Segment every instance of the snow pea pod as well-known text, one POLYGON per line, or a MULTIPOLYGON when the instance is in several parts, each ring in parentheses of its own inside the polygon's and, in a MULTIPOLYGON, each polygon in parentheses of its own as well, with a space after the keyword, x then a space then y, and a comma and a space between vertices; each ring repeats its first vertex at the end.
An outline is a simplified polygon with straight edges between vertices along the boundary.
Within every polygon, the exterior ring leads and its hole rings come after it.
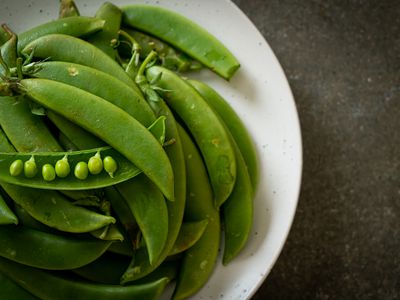
POLYGON ((104 2, 98 10, 95 15, 95 17, 101 19, 106 20, 102 31, 96 33, 88 38, 88 42, 100 49, 114 60, 116 57, 116 53, 115 44, 118 39, 118 32, 120 29, 121 20, 122 16, 122 11, 118 7, 113 4, 109 2, 104 2))
POLYGON ((118 191, 121 193, 131 210, 140 229, 146 244, 150 264, 153 265, 158 259, 167 240, 168 232, 168 212, 165 200, 161 192, 147 177, 138 175, 134 180, 132 180, 122 183, 117 186, 118 191))
POLYGON ((61 34, 50 34, 32 41, 22 50, 22 54, 29 55, 32 53, 35 57, 45 59, 50 58, 55 61, 65 61, 88 66, 97 69, 117 78, 126 84, 140 94, 141 92, 134 82, 125 72, 118 63, 111 58, 99 49, 87 42, 78 38, 72 36, 61 34))
POLYGON ((227 132, 220 120, 218 116, 202 97, 196 92, 197 91, 176 74, 170 70, 157 66, 151 66, 147 71, 146 76, 150 82, 158 78, 153 84, 160 89, 160 93, 168 104, 180 117, 189 129, 202 153, 210 178, 211 184, 213 188, 215 205, 218 207, 227 199, 233 188, 236 176, 236 164, 234 151, 227 132))
POLYGON ((79 16, 80 14, 79 10, 74 1, 72 0, 61 0, 60 3, 59 13, 59 17, 60 19, 70 17, 79 16))
POLYGON ((34 64, 34 71, 26 74, 36 78, 50 79, 74 86, 84 90, 102 98, 114 104, 127 112, 145 126, 149 126, 155 119, 154 114, 142 95, 137 93, 124 83, 112 76, 108 74, 93 68, 78 64, 55 61, 49 61, 34 64))
POLYGON ((100 138, 122 154, 135 165, 159 187, 168 200, 174 200, 173 172, 171 164, 164 150, 155 137, 151 134, 147 128, 142 125, 128 114, 116 106, 101 98, 78 88, 54 81, 43 79, 23 79, 19 83, 25 93, 36 102, 62 115, 100 138))
POLYGON ((109 299, 118 300, 146 299, 151 300, 155 300, 159 298, 170 279, 165 277, 152 282, 135 285, 126 286, 95 284, 61 277, 49 272, 48 272, 16 263, 0 257, 0 271, 17 283, 19 285, 37 297, 43 299, 49 299, 68 300, 72 299, 105 300, 109 299))
POLYGON ((55 233, 57 231, 56 230, 52 228, 47 226, 33 218, 27 211, 20 206, 16 204, 14 206, 14 210, 18 218, 20 223, 22 226, 31 228, 39 231, 51 233, 55 233))
POLYGON ((138 175, 142 172, 122 155, 114 149, 110 147, 104 147, 86 150, 67 152, 36 152, 28 153, 16 152, 12 153, 0 152, 0 170, 4 170, 0 174, 0 180, 4 182, 21 186, 44 189, 59 190, 83 190, 110 186, 125 181, 138 175), (88 176, 85 180, 81 180, 73 176, 72 172, 64 178, 57 177, 54 181, 46 181, 39 175, 32 178, 27 178, 22 174, 18 176, 13 176, 7 171, 10 165, 16 160, 27 161, 33 156, 39 169, 46 164, 50 164, 56 167, 56 163, 66 157, 68 165, 73 169, 75 165, 82 161, 86 162, 99 152, 102 157, 111 156, 117 161, 118 169, 112 178, 104 171, 99 174, 88 176))
POLYGON ((197 81, 190 81, 190 83, 216 112, 222 120, 222 122, 227 128, 235 153, 237 169, 237 178, 232 192, 222 207, 222 211, 225 233, 225 238, 223 259, 223 263, 226 265, 238 255, 245 245, 247 241, 252 227, 253 219, 253 198, 258 179, 258 167, 256 153, 252 142, 243 124, 237 115, 221 96, 216 92, 206 85, 197 81))
POLYGON ((156 6, 136 4, 137 5, 129 5, 122 8, 123 14, 123 24, 141 30, 169 43, 183 52, 194 58, 221 76, 226 79, 230 79, 241 65, 231 52, 217 39, 203 28, 187 18, 175 12, 156 6))
POLYGON ((224 245, 223 264, 227 264, 235 258, 245 246, 250 234, 253 222, 253 193, 252 185, 245 161, 237 145, 232 139, 235 149, 237 163, 238 173, 237 179, 232 193, 222 207, 222 212, 225 232, 224 245))
POLYGON ((228 128, 241 152, 246 163, 249 174, 252 182, 253 190, 256 191, 259 178, 259 168, 256 150, 252 139, 250 135, 239 117, 226 100, 213 89, 205 83, 195 80, 188 80, 189 84, 192 85, 203 98, 218 114, 228 128))
POLYGON ((18 219, 11 209, 10 209, 5 201, 1 195, 0 196, 0 225, 14 224, 17 225, 18 223, 18 219))
POLYGON ((103 29, 105 21, 97 18, 82 16, 73 16, 69 17, 51 21, 37 26, 30 29, 18 35, 18 51, 20 52, 27 45, 31 42, 41 37, 51 34, 63 34, 71 36, 80 37, 86 36, 103 29))
POLYGON ((8 299, 29 300, 38 300, 38 298, 34 296, 18 285, 13 281, 6 276, 1 272, 0 273, 0 287, 1 295, 3 299, 8 299))
POLYGON ((92 262, 102 255, 107 249, 112 242, 105 241, 73 238, 44 232, 21 226, 16 227, 4 226, 0 226, 0 239, 2 242, 2 246, 0 249, 0 256, 22 264, 43 269, 54 270, 62 270, 78 268, 92 262))
POLYGON ((62 149, 45 124, 41 116, 32 114, 29 104, 29 102, 24 96, 10 97, 6 96, 4 97, 0 97, 0 123, 5 133, 11 142, 18 151, 23 152, 50 151, 62 151, 62 149))
POLYGON ((172 164, 174 175, 174 180, 175 202, 167 201, 168 215, 168 235, 166 243, 162 252, 158 260, 151 265, 149 261, 147 252, 145 248, 141 248, 136 251, 131 263, 121 278, 121 283, 125 283, 139 279, 149 274, 153 271, 167 258, 177 239, 182 223, 186 197, 186 175, 184 158, 176 121, 171 111, 164 101, 161 99, 157 102, 150 102, 152 108, 157 116, 166 116, 166 141, 174 140, 174 142, 167 146, 165 150, 172 164))
POLYGON ((221 227, 219 213, 213 203, 213 199, 212 192, 206 169, 200 154, 193 142, 185 131, 179 126, 179 131, 181 138, 184 151, 187 171, 187 197, 185 212, 185 218, 194 221, 208 219, 208 224, 201 238, 190 248, 184 252, 173 298, 174 300, 185 299, 199 290, 208 280, 215 266, 218 253, 221 227))

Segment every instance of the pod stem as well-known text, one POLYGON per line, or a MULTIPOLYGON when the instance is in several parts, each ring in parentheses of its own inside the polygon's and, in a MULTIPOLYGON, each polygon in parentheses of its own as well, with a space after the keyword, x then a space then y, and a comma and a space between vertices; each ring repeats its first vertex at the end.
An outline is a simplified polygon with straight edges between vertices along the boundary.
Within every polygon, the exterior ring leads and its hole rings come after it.
POLYGON ((140 44, 129 34, 123 30, 119 30, 119 35, 123 37, 128 40, 129 44, 130 44, 132 49, 131 51, 132 55, 125 70, 125 71, 133 77, 135 77, 137 73, 137 67, 139 63, 141 48, 140 44))

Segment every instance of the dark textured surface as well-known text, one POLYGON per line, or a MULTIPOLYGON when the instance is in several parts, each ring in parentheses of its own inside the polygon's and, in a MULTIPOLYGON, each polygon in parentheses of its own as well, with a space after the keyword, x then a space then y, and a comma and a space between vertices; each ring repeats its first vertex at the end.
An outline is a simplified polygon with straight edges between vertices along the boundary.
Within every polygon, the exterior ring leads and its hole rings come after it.
POLYGON ((246 13, 265 37, 284 68, 296 100, 302 128, 304 148, 304 167, 302 188, 298 209, 290 235, 277 263, 254 299, 400 299, 400 58, 400 1, 319 1, 303 0, 281 1, 277 0, 255 1, 235 0, 236 4, 246 13))

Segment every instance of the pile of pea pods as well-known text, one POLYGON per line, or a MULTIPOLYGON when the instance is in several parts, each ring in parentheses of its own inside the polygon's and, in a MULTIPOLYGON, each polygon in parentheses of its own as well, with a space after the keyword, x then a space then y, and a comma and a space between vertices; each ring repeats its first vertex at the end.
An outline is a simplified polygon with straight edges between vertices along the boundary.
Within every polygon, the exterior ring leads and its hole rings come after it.
POLYGON ((219 248, 222 253, 222 264, 229 264, 247 244, 253 221, 253 202, 258 180, 258 163, 252 139, 236 113, 218 93, 205 83, 190 79, 191 73, 208 68, 228 81, 241 65, 228 49, 206 30, 180 14, 157 6, 136 4, 120 7, 108 2, 101 5, 94 16, 81 16, 77 5, 71 0, 61 0, 59 18, 17 34, 4 23, 0 30, 0 299, 159 299, 168 285, 173 288, 172 299, 185 299, 193 295, 205 285, 218 262, 219 248))

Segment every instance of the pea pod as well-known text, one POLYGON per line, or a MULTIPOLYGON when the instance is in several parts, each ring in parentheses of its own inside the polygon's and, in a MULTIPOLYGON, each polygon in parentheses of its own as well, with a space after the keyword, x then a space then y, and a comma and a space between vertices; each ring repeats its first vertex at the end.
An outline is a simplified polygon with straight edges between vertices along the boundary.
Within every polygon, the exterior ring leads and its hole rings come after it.
POLYGON ((117 187, 119 191, 125 199, 133 214, 145 241, 150 263, 152 265, 156 262, 160 255, 166 242, 168 233, 168 212, 164 197, 158 188, 144 176, 138 176, 133 180, 119 184, 117 187))
POLYGON ((157 185, 166 197, 170 200, 174 200, 173 173, 170 162, 164 150, 155 137, 141 124, 121 109, 101 98, 77 88, 62 83, 44 79, 25 79, 20 81, 20 85, 26 94, 40 104, 62 115, 97 136, 103 140, 122 154, 140 169, 157 185))
POLYGON ((152 282, 124 287, 116 285, 109 285, 95 284, 68 279, 56 275, 51 273, 23 265, 1 258, 0 259, 0 271, 17 283, 19 285, 37 297, 43 299, 56 299, 60 300, 81 299, 91 299, 104 300, 109 299, 120 300, 143 299, 154 300, 158 299, 169 281, 167 276, 152 282))
POLYGON ((1 272, 0 273, 0 286, 1 294, 3 299, 8 299, 29 300, 38 300, 38 298, 37 298, 18 285, 13 281, 6 276, 1 272))
POLYGON ((148 33, 156 37, 169 43, 178 49, 192 57, 226 79, 230 79, 241 65, 231 52, 217 39, 203 28, 187 18, 175 12, 156 6, 136 4, 123 7, 123 24, 127 25, 148 33))
POLYGON ((157 268, 167 257, 171 251, 179 234, 182 223, 185 204, 186 190, 186 175, 184 159, 181 143, 177 127, 176 121, 171 111, 162 99, 158 102, 150 103, 157 116, 162 115, 166 117, 166 141, 174 140, 174 142, 166 147, 165 150, 172 164, 174 173, 175 202, 167 201, 168 215, 168 235, 166 243, 162 252, 158 260, 151 265, 149 261, 146 249, 141 248, 137 250, 129 266, 121 278, 121 283, 127 283, 143 277, 149 274, 157 268))
POLYGON ((187 171, 187 193, 188 197, 185 210, 185 218, 194 221, 208 219, 208 225, 200 239, 192 247, 185 251, 183 256, 175 290, 172 299, 176 300, 181 299, 185 299, 198 291, 208 280, 215 266, 219 248, 220 234, 221 227, 219 213, 213 203, 212 191, 205 166, 198 150, 186 132, 180 126, 179 128, 184 152, 187 171))
POLYGON ((113 148, 108 147, 69 152, 42 152, 24 153, 18 152, 10 153, 0 152, 0 170, 4 170, 0 174, 0 180, 9 183, 21 186, 44 189, 61 190, 76 190, 98 188, 113 185, 125 181, 138 175, 142 172, 128 160, 113 148), (67 164, 72 168, 80 162, 86 162, 99 152, 103 157, 108 156, 112 156, 118 163, 118 170, 112 178, 104 171, 96 175, 90 175, 83 181, 73 176, 72 172, 67 176, 63 178, 58 177, 52 181, 47 181, 38 175, 32 178, 27 178, 22 174, 18 176, 13 176, 7 171, 12 162, 18 160, 27 161, 33 156, 39 169, 46 164, 56 166, 57 162, 67 158, 67 164))
POLYGON ((0 196, 0 225, 13 224, 18 224, 18 219, 16 216, 8 206, 7 204, 1 195, 0 196))
POLYGON ((95 260, 103 254, 111 244, 111 242, 92 240, 76 239, 39 231, 26 227, 18 227, 0 226, 0 238, 2 242, 2 246, 0 249, 0 256, 4 257, 19 263, 43 269, 56 270, 61 270, 77 268, 87 264, 95 260))
POLYGON ((126 84, 140 94, 141 92, 134 82, 124 71, 119 64, 99 49, 85 41, 75 37, 63 34, 50 34, 33 40, 30 44, 29 42, 21 52, 25 55, 33 54, 36 58, 48 59, 50 56, 52 60, 70 62, 87 66, 97 69, 117 78, 126 84))
POLYGON ((95 15, 97 18, 105 20, 105 23, 102 31, 95 34, 88 38, 89 42, 100 49, 109 56, 114 59, 116 58, 116 52, 115 45, 118 39, 118 33, 120 26, 122 16, 122 12, 118 7, 113 4, 109 2, 105 2, 98 10, 95 15))
POLYGON ((86 36, 103 29, 105 21, 100 19, 96 18, 81 16, 73 16, 48 22, 32 28, 18 35, 18 51, 20 52, 27 45, 31 42, 37 39, 50 34, 63 34, 71 36, 80 37, 86 36))
POLYGON ((199 147, 206 164, 214 194, 215 205, 218 207, 227 199, 233 188, 236 176, 236 164, 234 150, 226 130, 219 118, 213 110, 197 92, 193 88, 177 75, 171 71, 159 66, 153 66, 148 69, 146 75, 149 81, 155 81, 154 85, 159 88, 162 96, 170 106, 180 117, 189 129, 199 147))
POLYGON ((100 97, 114 104, 124 110, 144 125, 147 126, 154 122, 155 118, 154 114, 149 106, 144 99, 142 95, 135 92, 128 86, 116 78, 108 74, 93 68, 78 64, 56 61, 46 61, 48 62, 35 63, 33 70, 27 71, 27 75, 37 78, 49 79, 65 83, 77 87, 100 97))
POLYGON ((55 233, 57 231, 56 230, 52 228, 47 226, 33 218, 27 211, 20 206, 16 204, 14 206, 14 210, 18 218, 21 225, 25 227, 31 228, 39 231, 51 233, 55 233))
POLYGON ((200 94, 207 103, 217 112, 228 128, 241 152, 246 163, 249 174, 252 182, 253 190, 256 191, 259 178, 259 169, 256 150, 252 139, 240 118, 227 102, 226 100, 213 89, 205 83, 195 80, 188 80, 189 84, 193 86, 200 94))
POLYGON ((57 141, 58 141, 60 145, 64 150, 69 152, 70 151, 77 151, 78 149, 78 148, 64 133, 60 132, 59 132, 57 141))
POLYGON ((72 0, 60 0, 59 17, 60 19, 70 17, 75 17, 80 15, 79 10, 74 1, 72 0))

